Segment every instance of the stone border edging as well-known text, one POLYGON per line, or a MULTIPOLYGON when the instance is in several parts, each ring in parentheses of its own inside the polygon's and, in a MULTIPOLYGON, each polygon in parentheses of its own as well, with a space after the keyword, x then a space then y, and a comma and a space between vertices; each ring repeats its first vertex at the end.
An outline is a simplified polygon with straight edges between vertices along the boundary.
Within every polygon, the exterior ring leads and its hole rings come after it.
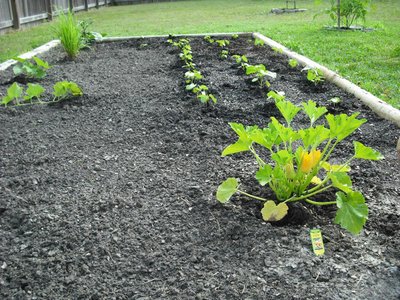
POLYGON ((261 40, 271 47, 280 49, 285 55, 298 61, 301 65, 313 68, 317 68, 321 70, 327 80, 333 83, 342 89, 358 98, 362 102, 366 105, 379 116, 394 123, 400 128, 400 111, 368 92, 334 72, 323 66, 309 59, 308 58, 290 50, 282 45, 267 37, 259 33, 253 33, 253 37, 261 40))

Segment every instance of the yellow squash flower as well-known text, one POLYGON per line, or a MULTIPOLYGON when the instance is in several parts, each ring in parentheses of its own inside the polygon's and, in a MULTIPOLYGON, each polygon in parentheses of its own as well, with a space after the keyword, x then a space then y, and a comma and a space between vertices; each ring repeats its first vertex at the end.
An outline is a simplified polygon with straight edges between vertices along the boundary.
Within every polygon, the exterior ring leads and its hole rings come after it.
POLYGON ((303 152, 302 157, 301 164, 300 168, 303 173, 308 173, 319 163, 321 156, 321 151, 319 150, 313 150, 309 153, 307 152, 303 152))

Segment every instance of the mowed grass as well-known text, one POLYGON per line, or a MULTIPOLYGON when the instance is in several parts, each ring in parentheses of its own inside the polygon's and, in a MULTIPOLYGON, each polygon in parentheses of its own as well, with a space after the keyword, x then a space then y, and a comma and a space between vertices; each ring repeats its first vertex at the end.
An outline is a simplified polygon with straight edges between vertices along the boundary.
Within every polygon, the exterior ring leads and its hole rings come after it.
MULTIPOLYGON (((297 0, 297 7, 309 9, 305 13, 274 15, 269 13, 272 8, 285 6, 285 0, 194 0, 111 7, 77 13, 78 18, 82 20, 93 20, 92 30, 106 33, 111 36, 194 33, 231 32, 260 32, 294 50, 326 66, 396 107, 400 109, 400 4, 398 0, 373 0, 374 4, 367 16, 365 26, 375 29, 371 32, 352 31, 340 32, 328 30, 323 27, 332 24, 328 16, 322 15, 314 19, 314 15, 325 7, 315 5, 313 0, 297 0)), ((53 23, 45 23, 35 27, 0 36, 0 62, 40 45, 54 38, 53 23)))

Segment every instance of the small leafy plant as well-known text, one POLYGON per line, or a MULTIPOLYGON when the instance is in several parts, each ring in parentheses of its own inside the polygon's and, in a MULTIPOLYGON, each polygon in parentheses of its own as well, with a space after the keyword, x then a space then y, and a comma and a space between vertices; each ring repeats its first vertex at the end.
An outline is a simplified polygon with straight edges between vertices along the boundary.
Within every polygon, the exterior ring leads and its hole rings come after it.
POLYGON ((248 58, 244 55, 233 55, 232 58, 234 58, 236 63, 242 65, 240 64, 247 63, 248 63, 248 58))
POLYGON ((204 40, 211 44, 212 44, 216 41, 215 40, 211 38, 212 37, 208 35, 204 37, 204 40))
POLYGON ((209 88, 205 85, 201 85, 199 86, 194 88, 193 91, 196 95, 196 96, 202 103, 207 104, 211 101, 215 104, 217 103, 217 101, 216 97, 212 94, 208 92, 209 88))
POLYGON ((216 197, 222 203, 226 203, 236 192, 260 201, 264 203, 261 213, 264 221, 279 221, 288 213, 288 203, 302 201, 316 206, 337 205, 337 210, 334 222, 354 234, 358 234, 362 229, 368 217, 368 208, 361 193, 353 190, 352 182, 348 173, 350 169, 350 163, 355 159, 378 160, 383 159, 382 155, 377 151, 354 140, 354 155, 338 164, 331 163, 329 160, 337 145, 361 126, 367 120, 358 118, 358 112, 349 116, 344 114, 337 115, 327 114, 326 107, 319 107, 312 101, 304 102, 297 106, 285 100, 283 96, 271 91, 268 95, 275 99, 275 104, 286 123, 281 122, 272 116, 267 128, 260 128, 256 126, 245 126, 239 123, 230 123, 231 127, 238 136, 238 140, 223 150, 222 156, 230 155, 241 152, 250 152, 254 157, 258 165, 258 170, 255 177, 261 186, 269 186, 276 195, 276 200, 272 200, 250 194, 241 190, 238 179, 234 178, 227 178, 218 188, 216 197), (310 120, 309 127, 296 129, 290 125, 299 112, 306 114, 310 120), (335 201, 324 201, 315 196, 333 187, 338 190, 335 201), (265 148, 270 155, 270 162, 265 161, 257 152, 258 147, 265 148), (327 125, 315 125, 316 121, 324 115, 327 125))
POLYGON ((83 20, 78 22, 78 26, 80 27, 80 32, 81 38, 82 48, 86 48, 93 44, 96 40, 96 38, 102 38, 103 35, 99 33, 95 32, 89 30, 89 27, 92 25, 93 21, 89 20, 83 20))
POLYGON ((298 66, 298 61, 294 59, 289 59, 289 60, 288 62, 290 67, 295 68, 298 66))
POLYGON ((187 71, 184 76, 186 80, 186 90, 191 91, 189 90, 193 90, 197 85, 197 81, 198 83, 203 77, 200 71, 196 70, 191 70, 193 71, 187 71))
POLYGON ((64 100, 69 97, 71 96, 75 97, 78 96, 82 96, 83 94, 81 89, 76 83, 68 81, 61 81, 56 83, 53 87, 53 95, 54 97, 53 102, 58 102, 64 100))
POLYGON ((238 34, 234 34, 230 37, 234 40, 235 40, 239 38, 239 35, 238 34))
POLYGON ((257 38, 255 39, 254 40, 254 46, 256 46, 260 47, 264 46, 265 42, 262 40, 257 38))
POLYGON ((270 48, 275 52, 281 54, 283 53, 283 49, 281 48, 275 47, 270 48))
POLYGON ((252 80, 252 82, 258 82, 259 86, 261 89, 265 87, 270 87, 270 82, 265 77, 276 78, 276 73, 268 71, 266 69, 265 65, 261 64, 257 64, 259 65, 246 65, 246 75, 253 75, 254 73, 255 77, 252 80))
POLYGON ((223 40, 215 40, 215 42, 219 47, 223 48, 229 45, 230 43, 230 41, 225 39, 223 40))
POLYGON ((229 54, 229 51, 227 50, 223 50, 219 53, 221 54, 219 55, 221 59, 227 59, 229 54))
POLYGON ((17 57, 13 58, 19 62, 13 67, 14 76, 18 76, 22 76, 21 75, 29 79, 41 79, 45 77, 47 75, 46 72, 51 66, 45 61, 40 59, 40 58, 33 56, 35 57, 32 57, 33 62, 30 61, 30 60, 17 57))
POLYGON ((307 80, 308 80, 316 85, 316 86, 323 82, 325 78, 323 73, 320 69, 316 68, 307 68, 307 67, 302 70, 308 71, 307 72, 307 80))

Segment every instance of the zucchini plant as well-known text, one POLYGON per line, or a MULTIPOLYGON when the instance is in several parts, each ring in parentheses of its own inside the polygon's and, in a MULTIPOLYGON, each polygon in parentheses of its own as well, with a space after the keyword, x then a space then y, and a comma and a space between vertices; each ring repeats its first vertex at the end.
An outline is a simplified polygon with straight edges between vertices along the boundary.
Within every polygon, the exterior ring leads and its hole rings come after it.
POLYGON ((354 140, 354 155, 339 163, 330 161, 331 156, 337 145, 359 128, 367 120, 358 118, 358 112, 349 116, 345 114, 336 115, 328 114, 326 107, 319 107, 312 101, 304 102, 297 106, 286 100, 282 94, 270 92, 269 96, 275 99, 275 104, 286 122, 282 123, 273 116, 266 127, 248 126, 238 123, 229 124, 238 137, 236 142, 226 147, 222 152, 222 156, 232 155, 241 152, 248 152, 253 155, 258 165, 258 170, 254 176, 261 186, 269 186, 276 196, 275 200, 265 198, 253 195, 242 190, 238 178, 228 178, 218 188, 216 196, 221 203, 227 202, 236 193, 261 201, 263 205, 261 212, 264 221, 278 221, 285 217, 289 208, 288 204, 294 202, 304 202, 317 206, 336 205, 337 210, 334 222, 354 234, 358 234, 362 229, 368 217, 368 210, 364 196, 353 188, 349 174, 351 162, 356 159, 375 160, 380 160, 384 157, 377 151, 354 140), (291 126, 294 117, 301 112, 306 114, 310 121, 308 127, 300 128, 291 126), (315 197, 330 189, 337 189, 336 200, 325 201, 315 197), (269 162, 261 157, 258 151, 259 147, 264 148, 269 155, 269 162), (316 121, 325 115, 326 125, 315 125, 316 121))

